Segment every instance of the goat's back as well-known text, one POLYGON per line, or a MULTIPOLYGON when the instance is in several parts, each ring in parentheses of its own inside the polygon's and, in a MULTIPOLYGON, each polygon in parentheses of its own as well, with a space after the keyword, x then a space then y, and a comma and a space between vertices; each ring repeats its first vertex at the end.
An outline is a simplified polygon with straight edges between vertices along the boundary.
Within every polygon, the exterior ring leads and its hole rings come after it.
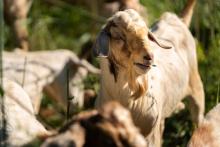
POLYGON ((165 13, 164 13, 158 22, 153 25, 151 29, 156 36, 163 41, 170 43, 174 48, 174 49, 178 54, 180 58, 182 58, 186 64, 187 62, 188 66, 193 65, 191 66, 197 65, 196 54, 196 47, 194 39, 191 33, 188 28, 177 15, 172 13, 167 12, 165 13))

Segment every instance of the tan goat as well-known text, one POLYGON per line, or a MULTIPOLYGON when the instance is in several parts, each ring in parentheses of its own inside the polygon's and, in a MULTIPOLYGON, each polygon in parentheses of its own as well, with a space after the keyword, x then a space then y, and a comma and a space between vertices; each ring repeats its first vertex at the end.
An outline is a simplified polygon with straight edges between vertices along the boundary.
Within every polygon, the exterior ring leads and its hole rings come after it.
POLYGON ((147 138, 150 145, 160 146, 161 142, 160 138, 163 131, 163 126, 165 118, 170 116, 184 97, 189 96, 193 121, 198 124, 203 119, 204 107, 204 97, 203 86, 198 71, 195 42, 192 35, 187 27, 192 15, 191 10, 196 2, 187 1, 192 5, 187 5, 188 9, 185 9, 185 13, 182 17, 183 21, 173 13, 164 13, 160 19, 152 28, 153 33, 149 30, 143 20, 136 11, 131 9, 118 12, 110 18, 98 37, 94 46, 95 53, 100 57, 101 75, 101 86, 100 93, 96 102, 96 107, 100 107, 105 103, 111 100, 116 100, 131 110, 136 125, 140 127, 142 132, 147 138))
POLYGON ((194 132, 190 141, 188 145, 188 147, 220 147, 220 104, 219 104, 211 110, 205 117, 205 118, 199 127, 194 132))

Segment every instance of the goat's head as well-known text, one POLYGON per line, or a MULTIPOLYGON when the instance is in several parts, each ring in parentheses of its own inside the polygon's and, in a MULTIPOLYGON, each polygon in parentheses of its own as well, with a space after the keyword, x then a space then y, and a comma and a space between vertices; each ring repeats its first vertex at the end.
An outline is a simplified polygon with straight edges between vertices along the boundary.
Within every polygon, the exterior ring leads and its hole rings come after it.
POLYGON ((153 54, 149 44, 150 41, 153 41, 163 48, 170 48, 159 43, 155 36, 150 32, 145 23, 138 13, 131 9, 126 10, 118 12, 110 18, 105 26, 99 35, 96 42, 95 47, 94 45, 95 53, 100 57, 109 57, 107 58, 113 61, 116 65, 124 67, 126 69, 130 69, 135 70, 137 74, 142 74, 146 72, 150 67, 153 61, 153 54))
MULTIPOLYGON (((98 37, 94 46, 94 51, 97 56, 102 57, 108 58, 111 64, 113 64, 116 69, 125 70, 128 74, 132 74, 132 77, 137 77, 146 73, 150 68, 153 62, 153 53, 150 47, 150 41, 154 42, 158 45, 163 48, 169 48, 169 47, 162 45, 157 39, 149 30, 144 21, 138 13, 135 10, 129 9, 124 11, 120 11, 115 14, 110 18, 105 26, 100 33, 98 37)), ((116 77, 118 76, 114 74, 116 77)))

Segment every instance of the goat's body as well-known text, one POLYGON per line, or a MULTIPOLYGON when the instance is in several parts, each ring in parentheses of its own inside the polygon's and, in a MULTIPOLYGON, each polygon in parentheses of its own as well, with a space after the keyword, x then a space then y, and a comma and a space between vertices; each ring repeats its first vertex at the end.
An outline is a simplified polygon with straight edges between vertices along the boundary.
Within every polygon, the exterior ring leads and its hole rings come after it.
POLYGON ((144 96, 139 98, 135 100, 131 98, 131 91, 128 86, 126 79, 128 76, 126 72, 119 72, 117 83, 109 69, 109 62, 105 59, 101 59, 101 67, 102 71, 101 84, 101 88, 99 97, 102 97, 97 99, 97 105, 102 105, 106 102, 110 100, 114 100, 118 101, 122 104, 130 109, 134 119, 136 125, 140 127, 143 134, 148 135, 152 130, 156 124, 156 121, 162 117, 166 117, 170 115, 174 111, 175 107, 185 95, 188 87, 189 75, 185 74, 189 70, 186 68, 179 68, 184 66, 182 60, 177 57, 177 53, 173 50, 164 50, 160 48, 155 48, 155 62, 156 67, 154 67, 145 75, 148 80, 148 91, 144 96), (173 73, 178 73, 174 77, 173 73), (184 70, 187 69, 187 71, 184 70))
MULTIPOLYGON (((4 78, 3 80, 4 100, 4 112, 3 114, 1 110, 0 112, 0 121, 3 122, 3 118, 7 119, 6 120, 6 124, 5 129, 1 124, 1 134, 3 138, 1 138, 1 143, 5 142, 7 146, 21 146, 31 141, 37 137, 49 135, 50 133, 44 127, 36 118, 34 113, 34 109, 31 103, 31 100, 24 90, 16 83, 4 78), (3 130, 7 131, 4 137, 3 130)), ((2 103, 0 107, 2 111, 2 103)))
MULTIPOLYGON (((3 68, 4 76, 11 80, 15 81, 21 85, 22 85, 24 89, 28 94, 30 97, 36 113, 38 112, 40 105, 41 100, 43 93, 43 88, 53 82, 55 79, 60 73, 64 68, 66 63, 70 60, 70 52, 66 51, 60 51, 62 50, 58 51, 43 51, 26 53, 21 51, 13 52, 4 52, 3 55, 3 68)), ((66 85, 64 79, 63 82, 64 87, 66 85)))
POLYGON ((161 50, 154 54, 158 57, 158 65, 160 65, 162 70, 163 70, 164 74, 163 73, 164 88, 163 92, 167 92, 166 93, 165 101, 163 105, 163 116, 168 118, 173 111, 173 106, 176 106, 178 102, 186 96, 192 96, 189 98, 190 104, 190 108, 192 115, 192 120, 198 124, 202 120, 204 111, 204 94, 203 87, 198 70, 197 57, 196 52, 196 48, 194 39, 187 27, 175 14, 169 13, 165 13, 161 18, 159 22, 154 25, 152 29, 157 36, 163 40, 169 42, 173 45, 173 49, 169 51, 165 51, 161 50))
POLYGON ((149 133, 156 120, 155 116, 158 114, 157 105, 157 104, 152 107, 151 106, 154 101, 153 99, 149 99, 147 95, 147 93, 145 97, 138 98, 137 100, 127 98, 131 97, 131 91, 126 80, 127 76, 128 76, 126 72, 123 72, 119 73, 117 82, 115 82, 114 76, 110 73, 109 68, 109 64, 107 60, 105 59, 101 59, 101 64, 100 62, 101 68, 103 73, 101 73, 102 77, 101 78, 101 85, 100 94, 98 98, 97 97, 96 105, 97 107, 101 107, 104 103, 113 100, 115 100, 119 102, 126 107, 130 109, 135 121, 136 125, 143 128, 141 129, 143 134, 149 133), (145 124, 149 124, 150 125, 145 125, 145 124), (138 113, 141 112, 143 113, 138 113))
POLYGON ((191 34, 188 29, 176 15, 171 13, 165 13, 162 17, 160 21, 154 25, 152 29, 156 36, 161 39, 172 44, 173 48, 169 50, 164 50, 155 46, 153 48, 155 52, 155 64, 163 78, 157 81, 161 81, 160 88, 156 88, 163 92, 164 95, 161 100, 165 100, 163 103, 163 116, 166 117, 170 116, 174 109, 180 101, 186 96, 191 94, 189 90, 191 89, 190 84, 190 80, 191 72, 194 72, 195 68, 197 71, 197 62, 195 42, 191 34))
POLYGON ((83 90, 84 88, 82 83, 88 72, 87 68, 81 67, 82 61, 72 52, 67 50, 63 50, 59 49, 61 50, 46 51, 24 52, 20 51, 10 52, 3 52, 3 72, 4 76, 11 80, 16 82, 23 86, 24 90, 27 92, 31 99, 32 103, 34 107, 35 113, 38 113, 42 96, 43 95, 43 91, 51 97, 64 105, 66 100, 67 95, 67 79, 69 84, 69 95, 70 97, 74 96, 73 104, 77 104, 81 107, 83 104, 83 90), (69 71, 69 75, 68 80, 67 77, 67 71, 69 71))
POLYGON ((100 96, 99 96, 96 103, 98 107, 110 100, 114 100, 118 101, 130 109, 134 119, 135 124, 140 127, 143 134, 148 136, 150 143, 159 146, 161 142, 158 139, 163 131, 163 123, 166 117, 170 116, 184 97, 188 95, 192 95, 192 106, 194 111, 193 118, 197 123, 202 119, 204 108, 204 96, 202 84, 198 72, 196 54, 195 43, 191 34, 183 22, 175 15, 171 13, 165 13, 161 19, 154 25, 152 29, 156 36, 163 41, 169 43, 173 49, 165 50, 161 48, 152 41, 150 46, 151 46, 154 56, 154 63, 156 66, 151 68, 145 75, 138 77, 140 80, 145 77, 148 87, 147 93, 143 96, 136 99, 131 98, 132 93, 128 85, 129 76, 127 72, 119 69, 117 81, 115 79, 109 68, 110 64, 106 58, 101 59, 101 67, 102 71, 100 96))

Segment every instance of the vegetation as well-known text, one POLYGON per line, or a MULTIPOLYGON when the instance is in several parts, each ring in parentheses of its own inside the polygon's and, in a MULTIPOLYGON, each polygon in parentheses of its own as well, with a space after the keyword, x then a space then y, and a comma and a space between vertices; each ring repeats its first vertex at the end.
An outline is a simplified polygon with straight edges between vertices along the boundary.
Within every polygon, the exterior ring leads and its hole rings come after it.
MULTIPOLYGON (((31 47, 31 50, 48 50, 62 48, 67 48, 79 54, 82 46, 89 40, 94 38, 104 21, 103 17, 91 14, 90 11, 81 6, 71 5, 64 0, 56 0, 51 3, 50 1, 40 0, 34 0, 28 19, 29 39, 31 47)), ((205 0, 198 0, 194 13, 192 24, 190 29, 194 36, 197 43, 197 47, 200 73, 203 81, 206 97, 206 112, 218 103, 220 95, 220 18, 220 1, 216 0, 209 1, 205 0)), ((190 120, 188 110, 184 110, 167 120, 164 138, 164 146, 185 146, 191 135, 193 126, 190 120)), ((150 25, 159 18, 162 13, 166 11, 172 11, 179 14, 187 0, 153 0, 141 0, 141 3, 146 7, 149 23, 150 25)), ((57 112, 56 116, 52 118, 49 118, 44 122, 51 127, 56 128, 63 122, 59 121, 66 117, 63 112, 57 112)), ((14 41, 12 38, 12 34, 9 27, 5 26, 5 36, 4 41, 6 49, 11 49, 15 47, 14 41)), ((89 76, 85 82, 87 87, 95 89, 97 92, 98 86, 98 77, 89 76)), ((52 107, 51 102, 44 98, 43 105, 45 107, 52 107)))

